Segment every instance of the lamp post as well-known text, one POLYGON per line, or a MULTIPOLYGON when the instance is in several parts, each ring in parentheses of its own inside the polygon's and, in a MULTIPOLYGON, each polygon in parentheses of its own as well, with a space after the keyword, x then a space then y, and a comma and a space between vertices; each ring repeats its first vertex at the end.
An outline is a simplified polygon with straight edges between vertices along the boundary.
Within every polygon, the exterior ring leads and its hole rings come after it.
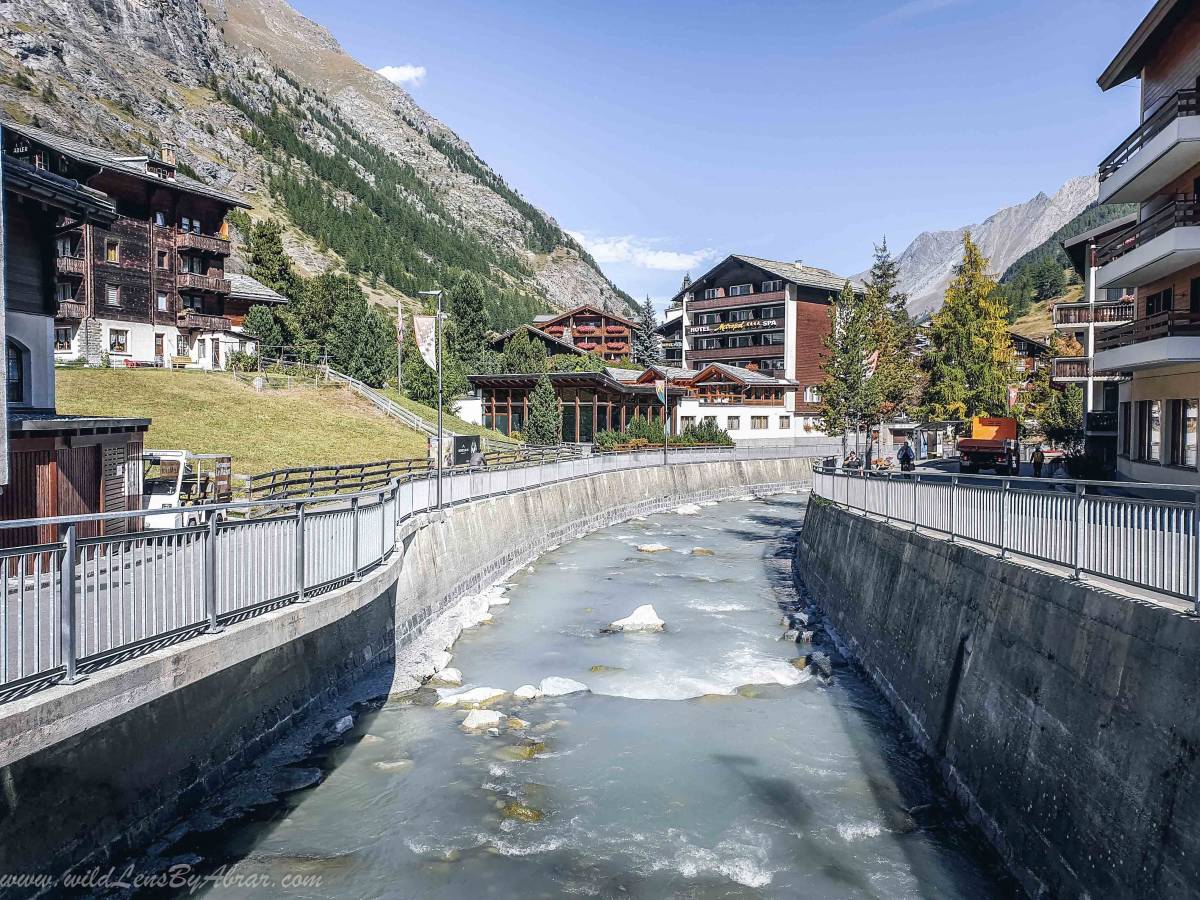
POLYGON ((436 290, 418 292, 419 296, 432 297, 437 297, 437 310, 435 324, 435 348, 437 380, 437 423, 436 496, 437 500, 436 509, 441 510, 443 506, 443 490, 442 477, 444 448, 443 443, 443 401, 442 356, 442 304, 443 292, 440 288, 436 290))

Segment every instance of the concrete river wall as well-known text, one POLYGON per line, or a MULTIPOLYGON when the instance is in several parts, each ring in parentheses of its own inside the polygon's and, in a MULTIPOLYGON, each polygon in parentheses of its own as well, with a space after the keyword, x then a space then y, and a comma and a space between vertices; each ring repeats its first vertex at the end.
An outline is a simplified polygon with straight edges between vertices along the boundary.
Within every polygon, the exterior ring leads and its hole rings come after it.
POLYGON ((970 818, 980 826, 1033 897, 1193 897, 1200 891, 1200 626, 1197 618, 842 510, 824 501, 811 502, 795 557, 795 573, 835 628, 837 642, 864 667, 940 770, 970 818))
POLYGON ((403 523, 404 550, 358 582, 302 604, 286 606, 231 625, 224 632, 161 648, 94 673, 76 685, 55 687, 0 705, 0 873, 61 873, 101 864, 143 846, 295 728, 327 714, 337 697, 369 674, 377 674, 445 608, 549 547, 632 516, 691 501, 808 486, 812 460, 797 458, 684 464, 599 474, 468 504, 403 523))

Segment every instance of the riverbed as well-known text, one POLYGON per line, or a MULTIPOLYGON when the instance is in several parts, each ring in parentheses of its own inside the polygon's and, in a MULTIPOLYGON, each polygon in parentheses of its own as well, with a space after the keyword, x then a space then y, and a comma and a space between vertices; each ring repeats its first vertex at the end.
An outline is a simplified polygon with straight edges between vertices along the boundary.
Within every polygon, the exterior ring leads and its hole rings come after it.
POLYGON ((793 661, 822 648, 782 640, 781 612, 798 601, 791 579, 792 542, 803 515, 804 497, 783 495, 672 511, 620 524, 548 552, 489 593, 491 621, 466 630, 451 651, 464 683, 382 700, 361 712, 335 748, 320 759, 318 783, 289 794, 266 813, 224 824, 183 856, 199 873, 233 865, 237 896, 444 898, 634 897, 639 898, 983 898, 1015 895, 976 835, 951 813, 923 758, 905 738, 880 696, 855 670, 836 659, 831 679, 793 661), (511 692, 488 706, 509 719, 494 731, 463 731, 464 710, 435 705, 459 691, 485 687, 511 692), (667 625, 656 633, 604 633, 604 627, 649 603, 667 625), (520 701, 510 693, 549 678, 573 679, 588 690, 520 701))

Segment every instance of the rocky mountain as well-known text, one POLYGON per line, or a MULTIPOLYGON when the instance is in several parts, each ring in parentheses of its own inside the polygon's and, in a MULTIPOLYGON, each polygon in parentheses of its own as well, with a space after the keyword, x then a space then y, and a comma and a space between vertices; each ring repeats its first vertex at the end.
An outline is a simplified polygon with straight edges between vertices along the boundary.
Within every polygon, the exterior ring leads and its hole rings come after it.
POLYGON ((408 93, 351 58, 327 31, 279 0, 110 0, 79 3, 68 0, 4 0, 0 10, 0 108, 8 116, 102 146, 132 153, 155 152, 165 140, 176 144, 182 172, 244 194, 255 207, 254 216, 275 216, 289 226, 285 242, 301 271, 312 275, 334 265, 349 268, 386 303, 465 270, 482 274, 494 290, 497 326, 545 307, 563 308, 584 302, 625 312, 627 300, 576 242, 493 172, 456 133, 423 110, 408 93))
POLYGON ((901 289, 909 294, 909 311, 918 318, 934 312, 940 307, 945 290, 951 280, 953 268, 962 260, 962 234, 968 230, 991 262, 991 272, 998 279, 1014 261, 1040 245, 1097 199, 1098 183, 1095 175, 1071 178, 1052 197, 1041 192, 1026 202, 1000 210, 979 224, 954 229, 920 233, 897 258, 901 289))

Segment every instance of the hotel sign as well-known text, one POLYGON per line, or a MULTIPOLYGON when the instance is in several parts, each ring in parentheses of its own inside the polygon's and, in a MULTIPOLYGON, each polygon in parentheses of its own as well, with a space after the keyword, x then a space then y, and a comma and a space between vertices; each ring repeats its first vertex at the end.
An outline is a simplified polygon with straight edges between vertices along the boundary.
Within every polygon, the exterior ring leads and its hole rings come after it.
POLYGON ((766 320, 752 320, 722 323, 715 325, 704 325, 692 326, 688 329, 690 334, 716 333, 764 328, 776 328, 781 326, 776 318, 766 320))

